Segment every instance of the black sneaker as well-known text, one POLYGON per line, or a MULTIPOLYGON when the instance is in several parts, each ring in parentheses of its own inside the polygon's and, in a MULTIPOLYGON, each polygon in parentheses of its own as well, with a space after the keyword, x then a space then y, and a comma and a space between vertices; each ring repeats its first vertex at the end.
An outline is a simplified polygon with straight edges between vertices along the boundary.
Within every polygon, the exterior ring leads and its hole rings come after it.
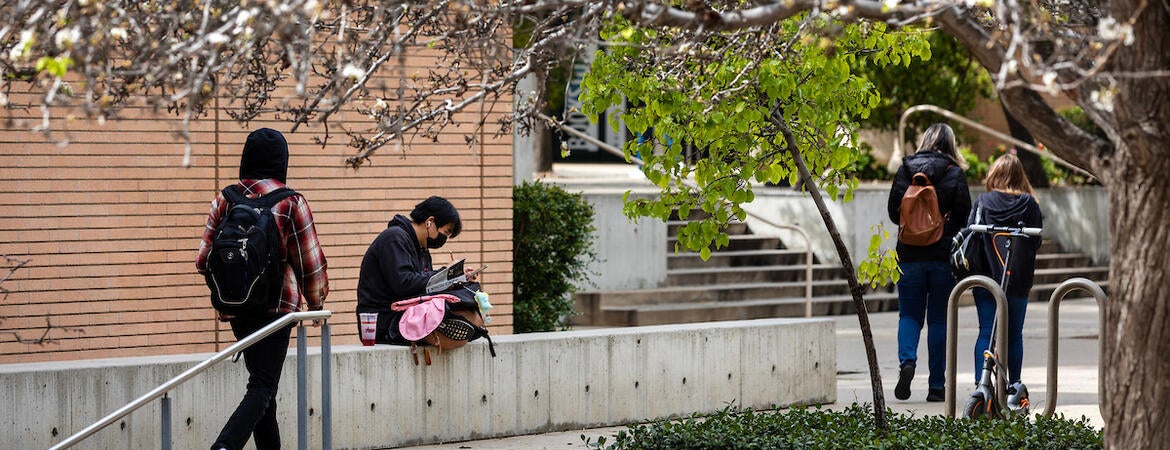
POLYGON ((945 401, 945 388, 928 388, 928 394, 926 398, 926 402, 941 402, 945 401))
POLYGON ((905 362, 900 367, 898 381, 894 393, 896 398, 900 400, 907 400, 910 396, 910 384, 915 372, 915 364, 912 362, 905 362))

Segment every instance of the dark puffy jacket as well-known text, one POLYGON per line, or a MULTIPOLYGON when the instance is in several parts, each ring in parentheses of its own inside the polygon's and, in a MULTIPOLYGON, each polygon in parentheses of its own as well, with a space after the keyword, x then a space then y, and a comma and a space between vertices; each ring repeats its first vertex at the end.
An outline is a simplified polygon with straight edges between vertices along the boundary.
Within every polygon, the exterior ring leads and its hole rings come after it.
POLYGON ((889 217, 895 224, 899 224, 901 200, 911 183, 912 176, 919 172, 926 174, 936 191, 939 202, 940 211, 947 219, 941 239, 931 246, 911 246, 898 242, 896 249, 901 262, 948 261, 952 237, 964 227, 971 208, 971 199, 964 172, 954 161, 940 153, 929 151, 912 154, 904 158, 901 166, 895 176, 888 201, 888 209, 889 217))
MULTIPOLYGON (((1012 194, 996 191, 992 191, 980 195, 974 204, 982 206, 983 218, 978 222, 985 224, 1016 227, 1022 222, 1024 227, 1042 228, 1043 224, 1041 209, 1033 196, 1026 194, 1012 194)), ((1010 297, 1026 297, 1033 285, 1036 255, 1042 241, 1041 237, 1026 237, 1013 244, 1010 263, 1011 269, 1006 294, 1010 297)), ((991 268, 991 277, 999 282, 1003 272, 1003 265, 999 260, 991 235, 981 234, 984 244, 984 254, 987 258, 987 267, 991 268)), ((999 255, 1007 257, 1006 248, 1007 238, 1002 237, 994 240, 999 255)), ((967 224, 975 223, 976 206, 972 209, 967 224)))

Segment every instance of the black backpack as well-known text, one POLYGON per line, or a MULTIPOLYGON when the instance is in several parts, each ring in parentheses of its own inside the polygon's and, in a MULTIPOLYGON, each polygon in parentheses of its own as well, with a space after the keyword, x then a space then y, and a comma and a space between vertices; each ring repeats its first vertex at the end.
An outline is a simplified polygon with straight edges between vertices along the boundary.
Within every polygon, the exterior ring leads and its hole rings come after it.
POLYGON ((209 253, 205 278, 210 289, 212 306, 219 312, 235 316, 252 316, 261 315, 278 306, 283 282, 283 273, 281 251, 282 243, 276 221, 271 209, 278 202, 297 193, 289 188, 280 188, 254 199, 247 198, 239 189, 238 184, 223 188, 223 196, 228 202, 228 209, 216 229, 209 253))

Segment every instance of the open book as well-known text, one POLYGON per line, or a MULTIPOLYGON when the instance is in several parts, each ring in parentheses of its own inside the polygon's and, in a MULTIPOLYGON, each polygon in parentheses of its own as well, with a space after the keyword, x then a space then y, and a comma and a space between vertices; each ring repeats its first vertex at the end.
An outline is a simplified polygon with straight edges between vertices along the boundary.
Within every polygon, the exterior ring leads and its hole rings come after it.
POLYGON ((443 291, 459 283, 465 283, 467 279, 464 273, 464 259, 460 259, 446 268, 442 268, 431 277, 428 281, 425 293, 430 294, 443 291))

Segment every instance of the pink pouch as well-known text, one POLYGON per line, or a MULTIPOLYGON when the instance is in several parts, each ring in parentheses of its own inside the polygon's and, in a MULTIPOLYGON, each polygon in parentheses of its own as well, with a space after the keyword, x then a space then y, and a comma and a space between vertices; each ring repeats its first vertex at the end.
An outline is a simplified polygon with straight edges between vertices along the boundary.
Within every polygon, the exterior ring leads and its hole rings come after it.
POLYGON ((439 295, 417 297, 393 303, 390 309, 404 312, 399 322, 399 332, 402 337, 411 341, 419 341, 437 329, 445 315, 446 308, 444 302, 456 303, 460 301, 457 297, 446 294, 438 294, 439 295))

